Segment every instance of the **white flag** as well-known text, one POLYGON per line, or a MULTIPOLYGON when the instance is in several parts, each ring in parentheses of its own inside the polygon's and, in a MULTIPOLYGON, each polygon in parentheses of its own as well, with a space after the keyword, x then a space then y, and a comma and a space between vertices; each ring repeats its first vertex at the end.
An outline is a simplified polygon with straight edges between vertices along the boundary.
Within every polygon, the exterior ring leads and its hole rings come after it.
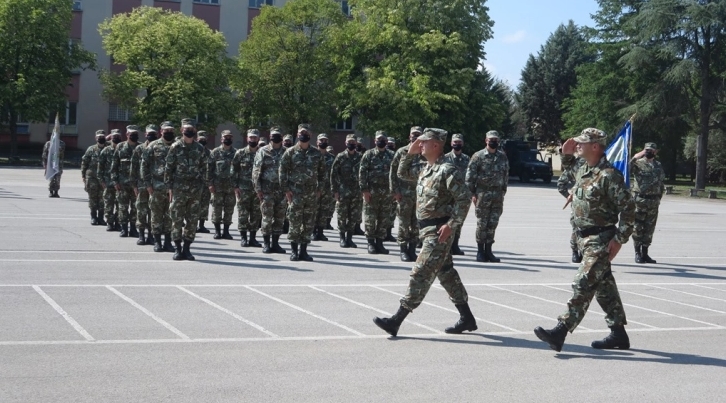
POLYGON ((608 161, 623 174, 626 186, 629 188, 630 184, 629 159, 630 160, 629 150, 632 137, 632 128, 631 121, 628 121, 618 135, 606 150, 606 156, 608 161))
POLYGON ((50 141, 47 160, 45 165, 47 166, 45 176, 46 180, 51 180, 56 174, 60 172, 59 149, 60 143, 60 129, 59 116, 57 113, 54 127, 50 141))

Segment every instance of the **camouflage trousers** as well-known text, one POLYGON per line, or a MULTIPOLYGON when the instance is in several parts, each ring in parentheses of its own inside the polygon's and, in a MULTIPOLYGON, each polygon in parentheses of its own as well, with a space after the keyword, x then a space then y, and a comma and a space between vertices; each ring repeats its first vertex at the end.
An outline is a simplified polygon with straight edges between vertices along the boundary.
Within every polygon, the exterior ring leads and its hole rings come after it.
MULTIPOLYGON (((256 193, 252 189, 248 190, 241 190, 240 198, 236 200, 236 203, 238 215, 238 229, 241 233, 249 231, 255 231, 259 228, 262 217, 261 203, 256 193)), ((229 215, 225 214, 225 220, 228 218, 231 224, 235 198, 234 193, 232 193, 232 206, 229 215)))
POLYGON ((110 223, 114 223, 114 215, 118 213, 117 193, 116 189, 112 186, 108 186, 103 190, 104 208, 104 216, 106 221, 110 223))
POLYGON ((632 237, 636 245, 642 245, 648 247, 651 245, 653 236, 657 221, 660 200, 656 199, 649 199, 635 198, 635 216, 634 229, 632 237))
POLYGON ((173 198, 170 204, 169 208, 171 219, 171 233, 173 241, 181 240, 194 241, 195 237, 199 214, 200 193, 200 189, 175 189, 173 192, 173 198))
POLYGON ((365 232, 367 238, 386 238, 387 230, 391 226, 390 215, 390 204, 394 201, 388 191, 380 191, 378 192, 371 192, 371 199, 369 203, 364 202, 365 224, 365 232))
POLYGON ((599 234, 580 239, 579 245, 583 254, 583 259, 573 280, 572 287, 574 292, 567 304, 568 308, 566 312, 558 317, 559 321, 565 324, 572 333, 583 319, 594 296, 606 315, 605 320, 608 327, 627 324, 626 317, 615 280, 612 274, 607 245, 614 237, 616 231, 612 230, 599 234))
POLYGON ((263 199, 260 206, 262 218, 261 227, 261 231, 263 235, 278 235, 282 234, 284 221, 286 217, 287 203, 284 193, 281 190, 277 189, 263 195, 263 199))
POLYGON ((398 204, 396 203, 391 203, 390 216, 389 214, 390 218, 391 227, 395 225, 396 215, 397 217, 398 204))
POLYGON ((84 188, 88 195, 88 206, 91 211, 102 210, 104 209, 103 189, 98 179, 94 177, 87 176, 86 179, 84 188))
POLYGON ((475 213, 477 218, 476 243, 494 243, 495 232, 499 222, 500 217, 503 211, 503 205, 504 193, 497 191, 483 192, 477 195, 477 202, 475 208, 475 213))
POLYGON ((172 227, 169 207, 170 205, 168 191, 164 189, 160 190, 154 190, 150 196, 149 203, 151 214, 151 225, 153 235, 166 234, 171 232, 172 227))
POLYGON ((319 199, 316 217, 315 225, 319 227, 325 227, 328 221, 333 215, 335 208, 336 203, 333 194, 330 192, 323 192, 319 199))
POLYGON ((124 225, 130 223, 134 224, 137 219, 136 196, 131 185, 121 185, 121 190, 117 191, 118 212, 119 224, 124 225))
POLYGON ((338 226, 338 230, 342 232, 350 232, 354 231, 356 224, 360 222, 362 205, 362 197, 356 193, 352 195, 344 197, 341 196, 336 204, 336 210, 338 226))
POLYGON ((138 188, 138 194, 136 200, 136 226, 139 231, 146 230, 146 229, 151 230, 151 221, 150 198, 148 191, 144 188, 138 188))
POLYGON ((423 240, 423 246, 414 265, 411 273, 406 295, 400 299, 400 303, 406 309, 413 312, 422 302, 430 288, 436 278, 449 295, 449 299, 456 305, 468 303, 468 294, 458 274, 454 267, 450 251, 453 241, 452 235, 443 243, 438 242, 438 235, 434 233, 425 236, 423 240))
POLYGON ((209 216, 209 209, 212 197, 212 195, 208 187, 204 186, 202 189, 199 207, 199 220, 208 220, 209 216))
POLYGON ((60 187, 61 177, 63 172, 59 172, 50 179, 48 188, 50 192, 57 191, 61 188, 60 187))
POLYGON ((416 194, 411 195, 404 195, 397 204, 397 211, 398 225, 397 240, 399 245, 401 245, 418 240, 419 233, 418 222, 416 215, 416 194))
POLYGON ((570 239, 570 245, 572 250, 574 251, 579 250, 578 242, 577 227, 574 220, 575 218, 574 214, 574 210, 571 210, 570 224, 571 224, 572 229, 572 233, 570 239))
POLYGON ((287 238, 292 242, 296 242, 302 244, 310 244, 312 233, 314 228, 319 199, 314 189, 306 191, 293 194, 293 196, 288 210, 289 232, 287 238))

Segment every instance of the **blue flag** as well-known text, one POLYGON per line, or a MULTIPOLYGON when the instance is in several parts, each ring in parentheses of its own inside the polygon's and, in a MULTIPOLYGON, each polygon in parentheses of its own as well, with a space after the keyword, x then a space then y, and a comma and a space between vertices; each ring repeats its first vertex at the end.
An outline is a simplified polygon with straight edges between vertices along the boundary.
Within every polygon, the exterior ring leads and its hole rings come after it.
POLYGON ((611 164, 623 174, 625 181, 626 187, 630 188, 629 155, 632 136, 632 128, 631 121, 629 120, 606 150, 606 157, 611 164))

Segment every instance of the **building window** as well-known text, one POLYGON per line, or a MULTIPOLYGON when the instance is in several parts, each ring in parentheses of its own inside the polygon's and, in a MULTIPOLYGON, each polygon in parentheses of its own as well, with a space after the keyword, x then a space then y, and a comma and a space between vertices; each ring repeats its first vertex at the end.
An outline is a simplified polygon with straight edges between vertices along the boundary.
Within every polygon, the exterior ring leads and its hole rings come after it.
POLYGON ((75 11, 82 11, 82 1, 80 0, 74 0, 73 3, 72 10, 75 11))
POLYGON ((346 0, 342 0, 341 3, 342 12, 347 16, 350 17, 351 15, 351 8, 348 1, 346 0))
POLYGON ((194 3, 209 4, 218 5, 220 4, 220 0, 194 0, 194 3))
POLYGON ((133 113, 128 109, 124 109, 118 105, 114 104, 109 104, 109 114, 108 121, 119 121, 124 122, 131 121, 133 117, 133 113))
MULTIPOLYGON (((67 102, 66 105, 65 110, 58 111, 59 121, 61 125, 77 125, 77 102, 67 102)), ((49 113, 48 123, 52 125, 55 123, 56 111, 49 113)))
POLYGON ((353 126, 352 117, 346 120, 340 121, 336 124, 335 129, 339 131, 354 131, 353 126))
POLYGON ((272 6, 273 4, 273 0, 249 0, 249 7, 252 8, 260 8, 264 5, 268 5, 272 6))

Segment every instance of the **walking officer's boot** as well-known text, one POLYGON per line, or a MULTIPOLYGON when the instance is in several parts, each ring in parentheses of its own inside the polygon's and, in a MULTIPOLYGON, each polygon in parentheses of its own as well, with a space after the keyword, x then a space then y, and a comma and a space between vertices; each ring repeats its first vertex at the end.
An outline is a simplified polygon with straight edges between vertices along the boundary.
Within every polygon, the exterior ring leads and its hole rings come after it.
POLYGON ((618 325, 610 327, 611 333, 603 339, 594 341, 591 344, 592 347, 596 349, 621 349, 626 350, 630 348, 629 338, 625 330, 623 325, 618 325))
POLYGON ((460 318, 459 319, 454 326, 445 329, 445 333, 452 334, 460 334, 466 331, 474 331, 478 329, 475 318, 470 309, 468 302, 460 305, 455 305, 460 314, 460 318))
POLYGON ((397 312, 390 318, 386 318, 374 317, 373 321, 377 326, 385 331, 392 336, 396 336, 400 326, 406 317, 410 312, 402 306, 400 306, 397 312))
POLYGON ((568 330, 565 324, 559 321, 555 328, 550 330, 546 330, 541 327, 536 327, 534 330, 535 335, 541 340, 548 343, 551 349, 560 352, 564 343, 568 330))

